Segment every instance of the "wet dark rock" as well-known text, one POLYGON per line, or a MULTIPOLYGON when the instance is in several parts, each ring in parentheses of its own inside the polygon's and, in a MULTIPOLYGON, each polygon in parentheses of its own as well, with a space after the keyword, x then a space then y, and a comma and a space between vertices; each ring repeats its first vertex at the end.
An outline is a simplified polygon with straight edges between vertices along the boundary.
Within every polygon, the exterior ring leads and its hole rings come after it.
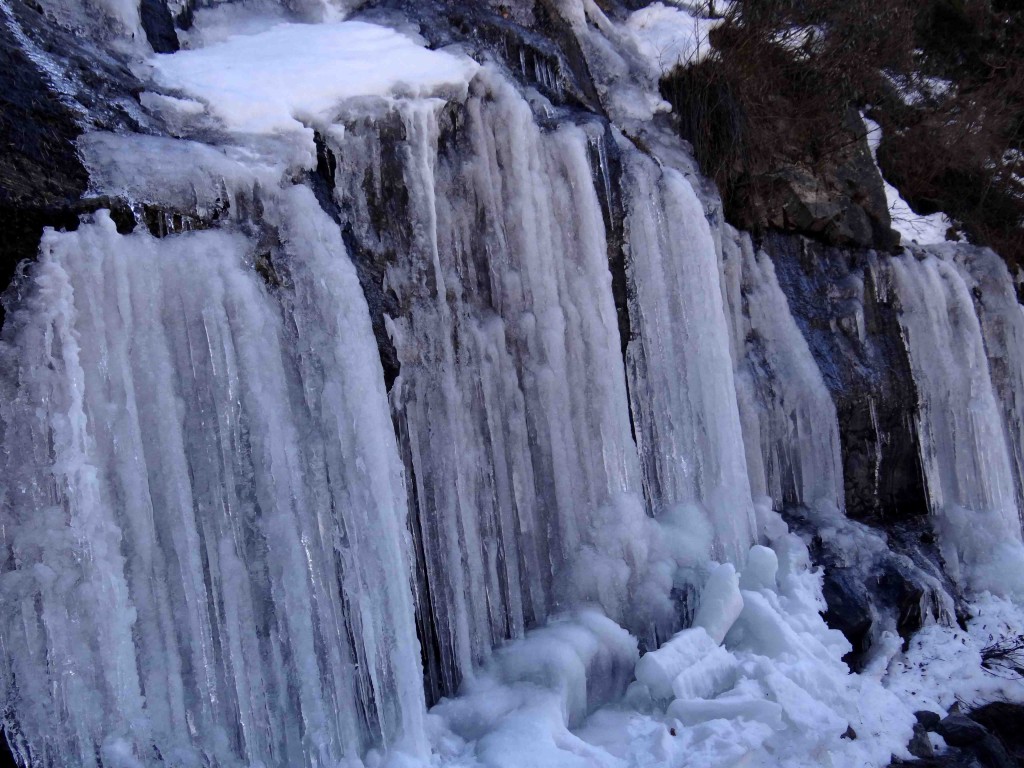
POLYGON ((920 759, 912 761, 893 760, 892 766, 914 766, 922 768, 1018 768, 1024 764, 1024 705, 1002 702, 993 702, 964 713, 954 713, 943 719, 931 712, 916 712, 919 722, 915 727, 915 736, 910 746, 910 752, 920 759), (934 730, 945 739, 948 748, 939 753, 926 754, 915 751, 915 747, 922 747, 918 738, 918 730, 934 730))
POLYGON ((597 113, 602 113, 599 96, 578 40, 551 0, 489 2, 485 1, 469 3, 452 0, 380 0, 360 12, 360 18, 386 23, 401 18, 415 20, 433 48, 460 43, 478 59, 502 62, 514 79, 527 86, 535 88, 554 104, 578 107, 597 113))
POLYGON ((825 570, 823 586, 823 595, 828 606, 824 619, 829 626, 842 632, 853 647, 853 653, 858 656, 870 649, 873 620, 870 595, 860 580, 858 571, 848 568, 830 568, 825 570))
POLYGON ((112 206, 118 227, 128 227, 126 206, 107 200, 82 200, 89 177, 77 153, 75 142, 84 129, 141 130, 144 117, 134 97, 141 88, 122 60, 95 47, 74 30, 68 29, 46 14, 44 7, 22 0, 13 0, 0 10, 0 226, 5 234, 0 239, 0 293, 7 288, 20 262, 36 257, 43 228, 76 229, 81 214, 112 206), (44 72, 26 52, 13 31, 15 27, 35 45, 39 56, 49 57, 54 72, 44 72), (59 86, 52 80, 59 76, 59 86))
POLYGON ((834 400, 839 421, 847 514, 855 519, 878 523, 926 516, 928 507, 921 467, 915 423, 917 396, 898 318, 898 309, 890 300, 884 272, 875 266, 884 257, 867 250, 827 247, 805 238, 776 234, 765 237, 761 245, 773 260, 781 287, 834 400))
POLYGON ((952 746, 962 747, 971 745, 983 740, 987 733, 985 727, 964 715, 958 714, 952 714, 941 720, 934 730, 952 746))
POLYGON ((7 733, 5 729, 0 729, 0 768, 16 768, 17 764, 9 742, 7 733))
POLYGON ((149 44, 156 53, 172 53, 179 50, 179 43, 176 33, 174 20, 164 1, 165 0, 141 0, 139 5, 140 19, 149 44))
POLYGON ((916 757, 924 759, 933 758, 935 755, 934 749, 928 736, 928 732, 919 722, 913 726, 913 736, 908 746, 910 753, 916 757))
POLYGON ((882 621, 898 631, 905 642, 929 614, 950 622, 956 617, 940 617, 940 590, 958 599, 958 591, 945 573, 928 510, 916 424, 917 396, 886 264, 887 255, 864 249, 830 247, 803 237, 775 233, 765 236, 760 244, 772 260, 790 308, 832 395, 839 425, 846 515, 851 534, 876 539, 876 544, 850 552, 840 539, 818 536, 814 520, 796 508, 787 511, 787 517, 811 542, 811 557, 825 568, 826 621, 845 634, 854 649, 847 662, 859 669, 882 621))
POLYGON ((807 542, 812 561, 823 568, 823 595, 828 606, 823 618, 829 626, 842 632, 853 648, 843 660, 855 671, 862 670, 874 641, 882 630, 895 629, 906 645, 914 632, 922 626, 926 618, 951 622, 957 617, 943 615, 941 593, 955 594, 955 590, 936 565, 928 559, 928 549, 906 544, 899 538, 858 522, 830 518, 825 526, 813 511, 791 505, 781 511, 787 524, 807 542))
POLYGON ((1024 766, 1024 705, 1005 702, 992 702, 973 710, 969 715, 971 719, 982 725, 1002 743, 1011 759, 1019 766, 1024 766))
POLYGON ((81 131, 71 107, 50 89, 46 77, 21 49, 11 30, 0 17, 0 227, 4 231, 0 243, 0 291, 9 283, 20 261, 35 256, 44 226, 72 227, 77 225, 77 217, 69 208, 86 189, 87 175, 76 154, 74 142, 81 131))

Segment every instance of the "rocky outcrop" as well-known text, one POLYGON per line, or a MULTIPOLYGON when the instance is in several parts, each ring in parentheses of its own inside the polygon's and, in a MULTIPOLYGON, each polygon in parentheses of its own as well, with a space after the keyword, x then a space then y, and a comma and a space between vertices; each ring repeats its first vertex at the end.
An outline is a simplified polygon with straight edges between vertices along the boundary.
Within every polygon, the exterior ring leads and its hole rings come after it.
MULTIPOLYGON (((692 144, 703 171, 714 178, 721 188, 727 219, 736 227, 762 233, 773 231, 800 234, 829 245, 890 250, 899 245, 899 236, 893 232, 883 183, 868 146, 865 127, 857 111, 852 106, 817 128, 832 134, 826 139, 801 134, 808 129, 800 114, 801 98, 789 93, 790 102, 774 105, 782 114, 774 118, 750 114, 751 108, 730 84, 717 81, 718 74, 697 67, 689 70, 677 69, 662 80, 661 92, 673 106, 680 135, 692 144)), ((771 96, 785 102, 785 96, 771 96)))
POLYGON ((899 238, 891 229, 887 202, 881 178, 870 153, 863 124, 855 110, 850 109, 846 114, 843 126, 845 140, 834 155, 814 164, 810 159, 783 166, 763 180, 753 213, 757 220, 755 225, 780 231, 801 233, 830 244, 887 249, 898 244, 899 238))
POLYGON ((86 190, 87 174, 76 154, 74 142, 80 131, 71 107, 50 89, 45 75, 16 39, 11 23, 5 24, 0 9, 0 147, 5 148, 0 154, 0 221, 4 230, 0 242, 0 284, 7 286, 19 262, 35 255, 44 226, 72 227, 77 224, 77 216, 71 207, 86 190))
POLYGON ((0 223, 4 230, 0 242, 0 292, 8 286, 19 263, 35 257, 43 228, 76 229, 81 215, 102 208, 113 208, 115 221, 127 231, 135 222, 126 202, 104 198, 84 199, 89 179, 74 144, 86 128, 145 130, 145 118, 135 98, 141 88, 124 61, 95 47, 31 0, 13 0, 0 8, 0 223))
POLYGON ((863 664, 880 629, 895 629, 905 641, 929 618, 950 621, 962 619, 963 611, 957 589, 945 573, 928 509, 916 422, 918 401, 886 263, 888 256, 871 250, 830 247, 809 238, 776 233, 767 235, 760 245, 772 258, 780 284, 834 401, 840 433, 846 520, 824 526, 800 509, 786 510, 787 521, 806 536, 814 562, 824 567, 824 592, 828 605, 827 622, 844 633, 855 649, 847 660, 856 669, 863 664), (953 596, 953 605, 943 604, 942 595, 953 596), (863 541, 862 547, 850 548, 849 541, 863 541))
POLYGON ((885 257, 868 250, 828 247, 806 238, 775 234, 764 237, 762 246, 774 261, 779 282, 835 402, 841 435, 846 511, 851 518, 879 523, 923 517, 928 511, 914 418, 917 397, 886 271, 880 267, 885 257))
POLYGON ((891 766, 915 766, 922 768, 1015 768, 1024 764, 1024 738, 1020 726, 1024 719, 1024 706, 1007 702, 993 702, 963 713, 955 711, 943 719, 931 712, 919 712, 914 739, 910 745, 910 751, 917 759, 910 761, 894 760, 891 766), (927 733, 935 733, 948 745, 946 749, 935 750, 927 733))

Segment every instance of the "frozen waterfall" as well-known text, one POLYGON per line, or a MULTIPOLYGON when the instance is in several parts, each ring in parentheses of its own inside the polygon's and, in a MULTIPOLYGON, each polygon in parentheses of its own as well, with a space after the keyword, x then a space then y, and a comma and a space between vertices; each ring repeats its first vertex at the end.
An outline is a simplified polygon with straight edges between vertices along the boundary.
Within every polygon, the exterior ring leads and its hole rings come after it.
POLYGON ((11 567, 3 578, 5 699, 19 712, 20 745, 35 764, 130 765, 130 755, 184 764, 323 765, 385 743, 422 749, 423 699, 404 552, 405 496, 378 361, 362 296, 336 229, 306 189, 294 188, 279 201, 289 288, 271 295, 252 267, 252 244, 240 235, 206 231, 156 240, 147 234, 119 235, 106 215, 72 234, 48 234, 19 310, 5 328, 4 469, 8 482, 3 533, 11 567))
MULTIPOLYGON (((588 93, 557 105, 492 61, 480 65, 459 49, 430 50, 408 34, 365 21, 303 26, 266 18, 231 37, 231 10, 204 8, 189 51, 149 60, 152 82, 138 102, 176 128, 165 136, 89 131, 77 141, 96 199, 121 202, 133 225, 101 208, 69 232, 46 231, 38 257, 10 288, 0 350, 0 725, 25 766, 299 768, 711 765, 883 765, 909 741, 924 668, 889 623, 875 628, 865 675, 852 674, 843 660, 852 644, 824 621, 823 574, 810 563, 820 539, 790 531, 781 513, 805 514, 842 545, 888 552, 885 536, 844 519, 843 433, 835 402, 787 290, 785 263, 723 222, 718 195, 698 178, 684 145, 652 117, 663 106, 641 79, 614 95, 627 118, 586 108, 588 93)), ((873 278, 902 313, 892 335, 913 368, 922 464, 944 562, 926 573, 927 630, 977 652, 983 621, 956 635, 954 594, 977 598, 1001 618, 1023 597, 1024 319, 1005 265, 984 249, 937 246, 896 257, 870 253, 854 288, 873 278)), ((572 5, 582 55, 614 84, 633 78, 628 38, 590 2, 572 5)), ((536 59, 550 92, 574 85, 545 58, 536 59)), ((854 346, 867 331, 843 329, 854 346)))
MULTIPOLYGON (((965 580, 978 588, 1017 593, 1024 584, 1019 568, 1022 550, 1015 463, 1007 442, 1019 440, 1019 419, 1004 420, 1004 415, 1014 414, 1021 393, 1019 375, 1024 359, 1013 335, 1020 322, 1020 308, 1007 313, 1006 325, 992 318, 1000 299, 1013 301, 1009 276, 1004 266, 1000 276, 1007 291, 987 295, 983 301, 996 305, 983 310, 988 321, 983 327, 972 298, 969 271, 955 262, 956 251, 938 246, 933 253, 906 255, 892 261, 897 293, 903 309, 901 317, 920 400, 918 413, 922 460, 933 514, 938 515, 947 568, 966 567, 965 580), (1001 359, 1003 408, 998 401, 987 355, 1001 359), (1007 333, 1013 344, 999 337, 1007 333)), ((979 272, 991 267, 991 254, 981 251, 967 255, 979 272)))

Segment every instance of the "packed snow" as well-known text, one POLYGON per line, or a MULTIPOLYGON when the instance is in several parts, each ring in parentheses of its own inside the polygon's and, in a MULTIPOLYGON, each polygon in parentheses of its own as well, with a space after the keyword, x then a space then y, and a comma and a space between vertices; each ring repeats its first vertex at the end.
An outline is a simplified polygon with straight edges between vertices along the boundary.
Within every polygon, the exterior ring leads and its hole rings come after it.
POLYGON ((631 13, 625 24, 625 28, 634 35, 641 53, 656 64, 662 74, 666 74, 676 67, 697 63, 712 50, 708 35, 718 22, 690 9, 657 2, 631 13))
MULTIPOLYGON (((879 170, 883 183, 888 204, 892 228, 900 234, 904 243, 914 243, 920 245, 936 244, 946 242, 946 235, 952 225, 948 217, 940 212, 927 215, 917 214, 901 196, 898 190, 887 181, 879 170)), ((877 150, 881 141, 882 129, 877 123, 863 116, 867 131, 868 143, 877 168, 877 150)))
POLYGON ((386 27, 355 21, 316 24, 280 23, 251 35, 235 35, 205 47, 151 58, 157 83, 202 100, 232 131, 255 134, 288 131, 304 125, 330 123, 333 111, 345 99, 400 94, 406 96, 444 95, 458 98, 479 66, 468 57, 425 48, 408 37, 386 27))

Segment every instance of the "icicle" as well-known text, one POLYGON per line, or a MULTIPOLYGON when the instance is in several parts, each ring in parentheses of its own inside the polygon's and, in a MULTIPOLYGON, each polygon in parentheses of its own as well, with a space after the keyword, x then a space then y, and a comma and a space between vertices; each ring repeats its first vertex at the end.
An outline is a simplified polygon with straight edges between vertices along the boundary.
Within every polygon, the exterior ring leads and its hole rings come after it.
MULTIPOLYGON (((387 231, 367 233, 365 221, 350 220, 368 243, 380 237, 380 251, 388 261, 385 282, 402 310, 387 322, 402 368, 391 397, 416 506, 413 531, 418 553, 420 630, 428 634, 428 675, 436 695, 450 691, 505 638, 519 636, 559 607, 593 600, 618 620, 656 610, 667 613, 670 579, 662 574, 651 598, 630 603, 629 595, 649 580, 649 553, 654 529, 642 506, 639 469, 630 433, 625 385, 602 214, 587 158, 588 138, 584 130, 570 125, 542 134, 527 104, 511 86, 492 76, 481 80, 457 118, 421 103, 401 104, 400 172, 409 221, 387 231), (443 127, 457 119, 457 132, 443 127)), ((355 130, 339 142, 338 200, 355 211, 368 177, 385 189, 396 182, 394 166, 384 167, 395 150, 360 150, 366 135, 355 130)))
POLYGON ((844 503, 838 424, 834 404, 808 346, 788 308, 786 298, 779 286, 771 260, 763 253, 755 254, 749 236, 735 233, 724 239, 725 269, 737 362, 736 381, 752 488, 755 494, 769 496, 775 505, 796 504, 833 510, 843 509, 844 503))
POLYGON ((755 537, 752 501, 743 452, 743 444, 715 244, 701 204, 687 181, 678 171, 660 167, 634 152, 627 164, 628 213, 626 223, 629 257, 626 265, 630 283, 630 317, 637 334, 627 348, 631 403, 637 426, 637 438, 649 500, 659 514, 681 504, 700 504, 707 512, 716 540, 707 554, 735 561, 745 554, 755 537))
POLYGON ((936 248, 934 254, 907 255, 891 261, 902 311, 901 320, 920 399, 918 417, 922 461, 932 513, 936 515, 945 562, 955 578, 978 589, 1024 594, 1024 580, 1019 576, 1024 558, 1012 465, 1002 413, 994 392, 980 324, 966 280, 951 259, 948 249, 936 248))
POLYGON ((17 392, 2 405, 5 475, 12 485, 5 500, 6 536, 14 561, 3 577, 2 612, 7 696, 34 760, 56 765, 135 765, 159 758, 183 765, 227 764, 311 766, 338 762, 379 744, 423 751, 423 701, 404 550, 404 488, 366 306, 336 229, 303 188, 266 202, 279 215, 290 286, 276 302, 244 260, 252 245, 241 236, 215 232, 188 233, 158 241, 144 234, 120 236, 106 215, 70 234, 48 233, 25 300, 5 329, 4 365, 17 392))

